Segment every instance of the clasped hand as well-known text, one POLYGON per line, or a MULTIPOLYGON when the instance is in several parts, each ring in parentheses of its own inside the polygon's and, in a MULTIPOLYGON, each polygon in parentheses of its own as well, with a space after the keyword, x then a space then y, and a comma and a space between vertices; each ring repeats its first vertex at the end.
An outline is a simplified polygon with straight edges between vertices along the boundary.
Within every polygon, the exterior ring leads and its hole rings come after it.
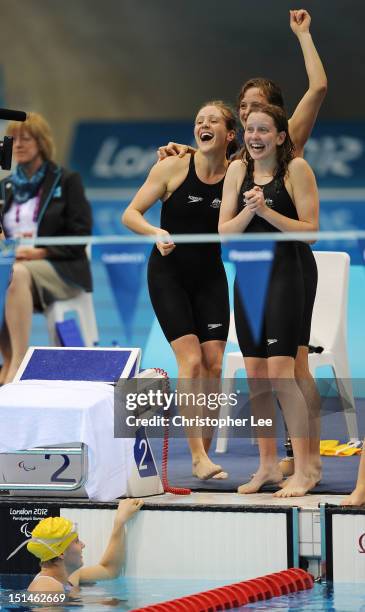
POLYGON ((243 193, 246 206, 250 212, 259 216, 263 216, 267 208, 264 196, 263 191, 260 186, 256 186, 249 190, 243 193))

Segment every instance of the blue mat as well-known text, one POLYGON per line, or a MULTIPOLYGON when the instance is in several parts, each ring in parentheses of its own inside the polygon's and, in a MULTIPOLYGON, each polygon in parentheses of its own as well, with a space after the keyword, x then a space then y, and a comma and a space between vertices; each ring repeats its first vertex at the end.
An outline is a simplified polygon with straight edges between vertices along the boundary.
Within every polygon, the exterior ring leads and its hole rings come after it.
MULTIPOLYGON (((229 473, 229 479, 219 481, 211 479, 207 481, 201 481, 193 477, 191 473, 191 461, 190 454, 186 440, 181 438, 170 439, 169 450, 168 471, 169 481, 172 486, 187 487, 195 491, 230 492, 235 492, 238 486, 248 481, 257 468, 258 464, 258 446, 251 443, 251 439, 245 438, 241 439, 235 438, 229 440, 227 452, 221 455, 210 451, 210 456, 213 461, 221 465, 223 469, 229 473)), ((346 494, 351 492, 355 486, 360 456, 347 457, 322 457, 323 469, 322 482, 311 492, 325 494, 346 494)), ((338 439, 342 443, 346 442, 348 438, 344 418, 342 412, 336 412, 336 401, 332 400, 332 406, 335 411, 331 412, 328 401, 321 420, 321 439, 338 439)), ((357 400, 357 406, 360 436, 364 437, 365 431, 365 400, 357 400)), ((162 439, 150 439, 156 461, 161 463, 162 445, 162 439)), ((280 458, 286 456, 283 440, 278 439, 278 445, 280 458)), ((273 491, 278 489, 268 485, 262 491, 273 491)), ((215 439, 211 448, 215 450, 215 439)))

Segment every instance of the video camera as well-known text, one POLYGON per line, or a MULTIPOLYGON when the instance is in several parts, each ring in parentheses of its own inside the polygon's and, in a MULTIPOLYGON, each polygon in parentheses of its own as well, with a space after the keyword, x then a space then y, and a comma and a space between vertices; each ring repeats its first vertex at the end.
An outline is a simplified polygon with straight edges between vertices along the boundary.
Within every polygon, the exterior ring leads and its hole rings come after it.
MULTIPOLYGON (((7 170, 11 170, 12 154, 13 142, 13 138, 5 136, 3 141, 0 140, 0 168, 7 170)), ((25 121, 27 116, 25 112, 12 110, 8 109, 0 109, 0 119, 12 121, 25 121)))

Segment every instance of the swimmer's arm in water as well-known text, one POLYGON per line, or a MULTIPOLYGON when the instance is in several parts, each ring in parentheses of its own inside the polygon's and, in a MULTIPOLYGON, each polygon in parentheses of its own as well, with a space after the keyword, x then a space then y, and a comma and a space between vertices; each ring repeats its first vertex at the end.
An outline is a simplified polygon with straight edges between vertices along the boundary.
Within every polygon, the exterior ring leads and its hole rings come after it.
POLYGON ((302 50, 309 83, 308 89, 296 108, 292 116, 289 120, 289 132, 296 149, 296 156, 303 156, 304 147, 310 135, 317 117, 318 113, 327 91, 327 77, 321 60, 314 44, 309 30, 311 21, 311 18, 308 12, 304 10, 292 10, 290 13, 290 26, 292 30, 297 37, 302 50))
POLYGON ((143 504, 143 501, 139 499, 126 499, 119 502, 117 511, 111 535, 106 549, 99 563, 96 566, 82 567, 74 572, 69 576, 69 580, 75 587, 84 582, 104 580, 110 580, 119 576, 124 562, 125 548, 125 532, 124 528, 126 523, 135 513, 139 511, 143 504))
POLYGON ((159 147, 157 153, 158 161, 161 161, 170 156, 174 156, 183 157, 187 154, 192 154, 192 155, 196 153, 196 149, 191 146, 172 142, 167 143, 169 144, 159 147))
MULTIPOLYGON (((319 200, 318 191, 313 171, 305 160, 301 158, 295 158, 289 163, 288 170, 288 190, 296 208, 299 220, 289 218, 268 207, 265 202, 262 190, 256 187, 258 196, 249 200, 248 207, 253 212, 264 219, 279 230, 283 232, 316 232, 319 228, 319 200)), ((312 239, 309 243, 316 242, 312 239)))
POLYGON ((222 201, 220 211, 218 230, 220 234, 225 234, 242 233, 255 215, 245 208, 237 214, 238 208, 238 201, 240 189, 246 172, 246 167, 241 160, 236 160, 229 165, 224 182, 222 201))

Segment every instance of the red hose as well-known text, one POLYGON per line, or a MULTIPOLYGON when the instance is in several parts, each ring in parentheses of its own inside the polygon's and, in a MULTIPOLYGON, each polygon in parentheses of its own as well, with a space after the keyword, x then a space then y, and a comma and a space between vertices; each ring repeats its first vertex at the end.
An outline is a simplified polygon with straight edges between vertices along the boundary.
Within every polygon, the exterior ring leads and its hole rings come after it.
MULTIPOLYGON (((168 462, 169 440, 169 429, 168 418, 164 430, 164 435, 162 457, 162 485, 165 493, 171 493, 177 495, 187 495, 191 494, 191 490, 187 488, 182 488, 174 487, 170 486, 168 479, 168 462)), ((160 368, 154 368, 155 371, 162 376, 165 377, 168 389, 170 389, 168 376, 167 372, 160 368)))

